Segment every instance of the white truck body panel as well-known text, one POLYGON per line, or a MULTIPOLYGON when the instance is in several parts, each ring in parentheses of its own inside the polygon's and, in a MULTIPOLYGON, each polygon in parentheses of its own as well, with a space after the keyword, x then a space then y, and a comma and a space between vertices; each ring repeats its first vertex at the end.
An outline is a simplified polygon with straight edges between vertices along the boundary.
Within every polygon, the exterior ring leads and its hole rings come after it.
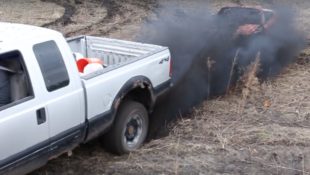
MULTIPOLYGON (((53 37, 57 44, 64 59, 65 64, 68 72, 70 72, 69 74, 70 82, 68 86, 52 92, 48 92, 44 87, 44 95, 46 99, 47 103, 47 112, 49 116, 49 133, 50 137, 53 137, 60 133, 65 131, 69 128, 71 128, 81 124, 85 122, 85 107, 84 90, 81 85, 81 81, 78 73, 75 66, 75 62, 72 58, 72 54, 68 45, 63 38, 62 35, 59 35, 59 39, 55 40, 55 37, 53 37)), ((52 41, 52 38, 48 39, 52 41)), ((43 76, 41 79, 43 80, 43 76)))
MULTIPOLYGON (((111 71, 92 78, 83 80, 86 88, 87 98, 87 102, 88 115, 87 115, 89 119, 109 110, 112 106, 111 105, 117 94, 124 84, 131 78, 137 76, 143 75, 149 78, 153 85, 155 87, 168 80, 160 77, 163 77, 160 75, 169 75, 169 66, 166 65, 167 69, 158 69, 160 60, 165 59, 170 56, 167 50, 165 52, 161 52, 145 59, 140 60, 135 63, 137 64, 129 64, 125 66, 119 68, 114 71, 111 71), (158 67, 154 65, 158 65, 158 67)), ((169 62, 166 62, 162 64, 169 64, 169 62)))
POLYGON ((169 79, 169 69, 170 61, 162 61, 170 59, 170 53, 168 48, 154 45, 137 43, 128 41, 87 36, 82 36, 80 37, 68 39, 68 42, 73 52, 78 52, 90 58, 100 58, 108 66, 102 70, 82 77, 85 85, 87 98, 87 106, 88 112, 87 117, 90 119, 110 110, 112 106, 112 103, 120 89, 130 78, 142 75, 149 78, 153 86, 155 87, 163 83, 169 79))

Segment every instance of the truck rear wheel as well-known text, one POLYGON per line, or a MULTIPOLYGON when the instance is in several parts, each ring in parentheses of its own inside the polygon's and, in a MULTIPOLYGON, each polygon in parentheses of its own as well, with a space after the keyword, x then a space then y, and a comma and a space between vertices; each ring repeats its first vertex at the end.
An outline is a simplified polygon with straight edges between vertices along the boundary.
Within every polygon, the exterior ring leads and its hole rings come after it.
POLYGON ((142 145, 147 135, 149 122, 148 113, 144 106, 140 103, 133 101, 124 101, 121 105, 117 113, 115 121, 113 126, 110 130, 106 135, 104 141, 107 148, 114 153, 119 154, 123 154, 128 153, 137 149, 142 145))

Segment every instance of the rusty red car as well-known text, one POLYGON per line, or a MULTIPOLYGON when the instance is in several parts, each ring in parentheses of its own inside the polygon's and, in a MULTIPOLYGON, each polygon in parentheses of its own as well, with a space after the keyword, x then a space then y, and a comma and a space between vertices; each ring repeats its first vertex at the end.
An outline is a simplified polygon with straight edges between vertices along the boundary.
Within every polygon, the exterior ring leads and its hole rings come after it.
POLYGON ((257 34, 264 34, 276 21, 277 17, 276 13, 272 10, 270 9, 266 9, 259 7, 246 7, 240 6, 242 7, 225 7, 221 8, 217 14, 219 18, 224 20, 226 24, 225 26, 230 28, 231 31, 234 39, 246 38, 257 34))

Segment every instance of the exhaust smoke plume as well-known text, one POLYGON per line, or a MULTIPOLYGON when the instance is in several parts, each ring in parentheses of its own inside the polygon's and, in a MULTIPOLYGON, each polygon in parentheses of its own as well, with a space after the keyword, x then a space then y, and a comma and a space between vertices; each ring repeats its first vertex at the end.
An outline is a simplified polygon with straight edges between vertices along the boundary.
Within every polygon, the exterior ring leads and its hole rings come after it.
POLYGON ((202 101, 225 93, 229 87, 235 84, 243 73, 246 67, 254 61, 258 52, 261 52, 260 61, 261 69, 258 76, 262 79, 279 74, 281 69, 294 60, 294 58, 303 45, 303 40, 294 28, 293 15, 289 11, 282 8, 277 10, 277 22, 267 31, 262 35, 254 35, 241 44, 233 39, 234 33, 237 26, 233 26, 241 19, 237 16, 227 19, 211 13, 207 3, 203 2, 197 7, 184 9, 179 7, 176 3, 166 3, 159 6, 155 13, 156 15, 155 19, 149 19, 145 24, 140 35, 137 40, 144 42, 168 46, 171 52, 173 65, 173 75, 172 79, 174 86, 169 93, 162 97, 158 102, 151 117, 150 138, 158 137, 167 133, 165 126, 170 121, 183 114, 190 112, 194 106, 199 105, 202 101))

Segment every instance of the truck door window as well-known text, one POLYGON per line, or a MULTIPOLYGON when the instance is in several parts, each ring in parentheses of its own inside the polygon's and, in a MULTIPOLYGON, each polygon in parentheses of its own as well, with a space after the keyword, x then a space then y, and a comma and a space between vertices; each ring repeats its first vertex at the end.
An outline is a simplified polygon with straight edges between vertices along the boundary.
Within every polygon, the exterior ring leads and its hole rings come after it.
POLYGON ((54 41, 48 41, 46 42, 40 43, 33 46, 33 50, 40 67, 45 83, 46 87, 49 92, 54 91, 63 87, 67 86, 69 83, 69 78, 67 70, 62 56, 58 47, 54 41))
POLYGON ((24 99, 27 97, 33 97, 33 93, 30 81, 24 62, 23 58, 20 52, 18 51, 12 51, 1 54, 0 55, 0 110, 2 110, 5 106, 10 104, 12 105, 16 104, 19 100, 24 99))

